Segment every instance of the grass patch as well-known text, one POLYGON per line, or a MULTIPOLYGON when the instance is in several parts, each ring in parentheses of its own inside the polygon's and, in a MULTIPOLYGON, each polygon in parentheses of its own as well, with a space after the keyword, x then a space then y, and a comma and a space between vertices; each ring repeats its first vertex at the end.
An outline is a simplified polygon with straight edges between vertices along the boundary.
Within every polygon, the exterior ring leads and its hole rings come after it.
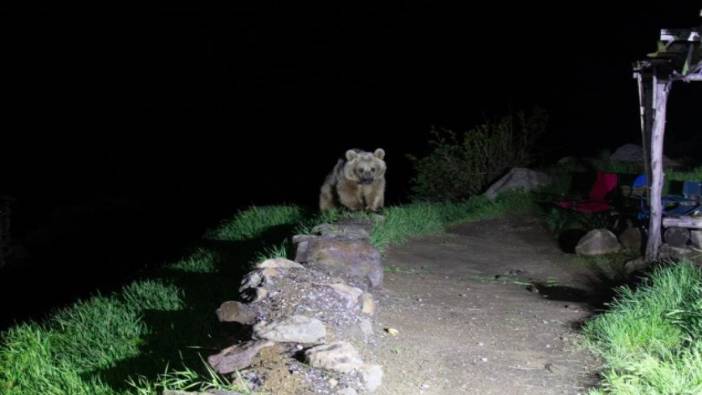
POLYGON ((385 220, 376 223, 371 236, 372 243, 381 251, 391 244, 400 245, 411 237, 434 234, 444 231, 446 227, 456 223, 482 220, 494 218, 510 213, 515 214, 523 213, 534 208, 533 200, 530 194, 522 192, 513 192, 500 195, 496 200, 492 201, 483 196, 476 196, 464 202, 454 203, 434 203, 418 202, 406 205, 387 208, 385 212, 385 220))
POLYGON ((672 171, 667 171, 666 176, 669 180, 678 181, 702 181, 702 167, 698 167, 687 171, 680 171, 676 170, 672 171))
POLYGON ((236 281, 235 273, 246 270, 249 262, 263 256, 278 256, 284 253, 283 247, 262 248, 281 244, 292 228, 303 219, 303 210, 292 206, 250 207, 205 235, 214 243, 200 247, 187 257, 164 267, 145 279, 131 283, 119 291, 107 296, 97 295, 56 313, 43 323, 31 323, 15 326, 0 335, 0 393, 10 395, 41 394, 157 394, 166 389, 191 390, 228 389, 244 393, 251 393, 240 380, 231 381, 211 371, 202 359, 202 354, 208 355, 220 345, 207 340, 216 337, 225 338, 212 309, 232 295, 232 281, 236 281))
POLYGON ((699 340, 702 335, 702 270, 689 263, 682 263, 658 268, 636 289, 625 287, 618 289, 618 296, 612 304, 610 310, 589 322, 584 329, 589 345, 606 360, 601 388, 592 393, 641 394, 702 394, 702 345, 699 340))
POLYGON ((271 227, 298 223, 304 220, 305 216, 304 212, 300 207, 289 205, 282 206, 252 207, 238 213, 232 219, 224 221, 217 227, 206 233, 205 237, 212 240, 227 241, 237 241, 256 238, 271 227))

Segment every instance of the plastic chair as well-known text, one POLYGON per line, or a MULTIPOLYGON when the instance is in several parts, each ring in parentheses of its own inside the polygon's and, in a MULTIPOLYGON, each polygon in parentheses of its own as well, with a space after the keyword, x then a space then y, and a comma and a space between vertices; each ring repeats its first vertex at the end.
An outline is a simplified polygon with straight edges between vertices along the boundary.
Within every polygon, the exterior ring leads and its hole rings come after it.
POLYGON ((595 182, 589 194, 589 199, 583 200, 563 200, 556 203, 559 207, 574 210, 583 213, 598 213, 608 211, 612 209, 611 200, 609 197, 610 193, 618 186, 619 178, 617 174, 602 171, 598 171, 595 182))
MULTIPOLYGON (((663 216, 672 217, 684 216, 690 214, 700 207, 700 200, 702 197, 702 182, 696 181, 683 181, 682 195, 673 195, 671 194, 662 196, 663 216)), ((647 219, 650 215, 650 207, 645 197, 645 193, 638 197, 640 204, 640 210, 636 217, 640 220, 647 219)), ((633 190, 648 188, 647 177, 644 175, 639 175, 634 181, 632 185, 633 190)))

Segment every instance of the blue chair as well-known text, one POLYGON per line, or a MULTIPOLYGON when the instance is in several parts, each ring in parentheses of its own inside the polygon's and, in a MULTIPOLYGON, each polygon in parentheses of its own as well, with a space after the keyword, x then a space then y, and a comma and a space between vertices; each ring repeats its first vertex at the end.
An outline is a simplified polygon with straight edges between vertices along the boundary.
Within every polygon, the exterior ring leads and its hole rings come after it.
MULTIPOLYGON (((670 217, 676 217, 690 214, 700 207, 700 202, 702 195, 702 182, 698 181, 683 181, 682 195, 668 195, 662 196, 663 216, 670 217)), ((650 214, 650 208, 643 195, 640 199, 640 210, 637 214, 637 219, 642 220, 648 219, 650 214)), ((632 186, 633 190, 646 188, 648 186, 647 177, 644 175, 639 175, 633 182, 632 186)))

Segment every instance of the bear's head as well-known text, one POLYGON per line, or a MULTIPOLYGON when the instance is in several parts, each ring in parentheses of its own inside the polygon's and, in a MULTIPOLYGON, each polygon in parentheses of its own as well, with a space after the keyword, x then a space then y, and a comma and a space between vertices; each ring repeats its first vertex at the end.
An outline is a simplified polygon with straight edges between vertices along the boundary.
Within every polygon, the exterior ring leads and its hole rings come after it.
POLYGON ((382 148, 377 148, 373 153, 355 149, 348 150, 346 153, 346 162, 344 168, 344 176, 348 179, 363 184, 370 184, 379 179, 384 177, 386 170, 386 164, 384 160, 385 152, 382 148))

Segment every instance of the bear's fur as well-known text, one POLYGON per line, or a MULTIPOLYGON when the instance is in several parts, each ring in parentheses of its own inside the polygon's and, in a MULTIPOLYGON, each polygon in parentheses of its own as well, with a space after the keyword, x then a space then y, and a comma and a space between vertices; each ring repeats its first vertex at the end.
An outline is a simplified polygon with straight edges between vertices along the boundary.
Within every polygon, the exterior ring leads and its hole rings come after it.
POLYGON ((321 211, 328 210, 342 206, 353 211, 366 210, 376 212, 384 207, 385 182, 386 164, 384 160, 385 154, 384 149, 378 148, 373 153, 355 149, 346 150, 345 159, 339 160, 333 170, 327 177, 321 189, 319 206, 321 211))

